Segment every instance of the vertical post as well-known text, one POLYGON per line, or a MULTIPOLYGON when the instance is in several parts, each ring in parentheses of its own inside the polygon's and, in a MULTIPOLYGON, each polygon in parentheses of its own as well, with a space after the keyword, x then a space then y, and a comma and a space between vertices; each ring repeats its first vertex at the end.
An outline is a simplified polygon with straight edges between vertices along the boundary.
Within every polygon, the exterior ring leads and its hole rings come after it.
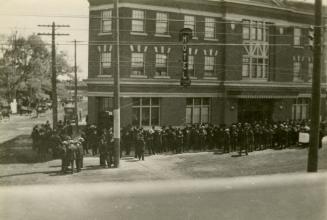
POLYGON ((56 129, 57 127, 57 116, 58 118, 57 112, 58 114, 57 105, 57 87, 56 82, 57 78, 56 73, 56 57, 55 38, 55 22, 53 22, 52 25, 52 81, 52 102, 53 120, 53 129, 56 129))
POLYGON ((227 49, 226 48, 227 39, 227 35, 226 30, 227 32, 226 8, 225 3, 223 3, 223 8, 224 14, 223 14, 222 33, 223 33, 222 38, 223 36, 222 43, 226 45, 224 46, 223 47, 223 54, 221 58, 222 66, 223 64, 223 69, 221 73, 221 81, 220 85, 222 94, 221 112, 220 119, 220 123, 225 124, 226 120, 226 110, 227 94, 225 85, 226 75, 226 67, 227 69, 226 60, 226 54, 227 49))
POLYGON ((118 0, 114 0, 114 14, 113 12, 115 24, 114 26, 116 31, 113 31, 114 35, 114 42, 116 42, 116 44, 114 50, 115 55, 114 58, 115 62, 116 60, 114 67, 115 68, 114 75, 114 108, 113 112, 114 122, 114 139, 115 157, 115 161, 114 165, 117 169, 119 167, 120 157, 120 66, 119 57, 120 59, 119 34, 119 15, 118 0))
POLYGON ((74 40, 74 76, 75 82, 74 91, 75 109, 76 131, 78 134, 78 115, 77 98, 77 49, 76 40, 74 40))
POLYGON ((318 168, 318 150, 319 140, 320 118, 320 84, 321 78, 320 80, 321 62, 321 33, 322 27, 321 29, 322 19, 322 0, 315 0, 315 16, 314 39, 314 55, 313 59, 314 63, 313 68, 312 93, 312 98, 311 109, 312 111, 311 116, 310 139, 310 145, 309 150, 308 157, 307 172, 317 172, 318 168))

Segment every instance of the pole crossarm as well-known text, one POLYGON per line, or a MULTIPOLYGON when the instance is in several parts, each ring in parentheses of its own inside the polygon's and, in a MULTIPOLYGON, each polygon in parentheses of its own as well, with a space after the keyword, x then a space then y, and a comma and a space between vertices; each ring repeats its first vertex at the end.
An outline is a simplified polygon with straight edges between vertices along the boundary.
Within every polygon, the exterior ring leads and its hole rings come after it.
POLYGON ((56 67, 57 69, 56 60, 56 56, 55 37, 58 36, 66 36, 70 34, 66 33, 56 33, 56 28, 61 27, 70 27, 70 25, 56 25, 54 21, 51 25, 38 25, 38 27, 47 27, 52 29, 51 33, 38 33, 38 35, 45 36, 51 36, 52 38, 52 74, 51 78, 52 90, 51 99, 52 97, 52 103, 53 129, 57 128, 58 115, 57 98, 57 74, 56 67))

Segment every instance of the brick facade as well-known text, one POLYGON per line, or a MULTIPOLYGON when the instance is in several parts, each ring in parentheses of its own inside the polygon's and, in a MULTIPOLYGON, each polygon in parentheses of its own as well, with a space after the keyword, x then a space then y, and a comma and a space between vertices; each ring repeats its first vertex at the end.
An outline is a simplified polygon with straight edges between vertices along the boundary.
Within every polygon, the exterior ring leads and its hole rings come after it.
MULTIPOLYGON (((155 97, 160 99, 160 125, 185 125, 187 98, 210 98, 209 122, 214 124, 225 123, 229 124, 238 121, 240 112, 238 105, 240 99, 252 99, 271 100, 274 109, 269 117, 273 120, 280 120, 293 119, 293 104, 297 103, 298 98, 305 97, 309 103, 311 85, 308 76, 309 62, 312 58, 312 53, 307 44, 308 27, 313 21, 312 11, 305 5, 288 4, 283 1, 230 1, 219 2, 205 1, 200 4, 194 0, 183 1, 179 0, 156 1, 136 0, 120 0, 119 6, 120 20, 120 66, 122 105, 122 125, 131 124, 133 98, 155 97), (245 79, 242 75, 242 61, 246 51, 245 42, 242 36, 243 30, 243 20, 263 22, 267 28, 268 62, 268 77, 259 80, 255 78, 245 79), (179 85, 182 69, 182 51, 179 39, 179 32, 184 26, 184 15, 194 16, 196 21, 195 36, 189 43, 190 55, 194 55, 194 76, 190 87, 184 88, 179 85), (144 74, 140 76, 132 76, 131 61, 132 52, 144 53, 144 74), (167 54, 167 66, 168 77, 156 78, 156 53, 162 53, 167 54), (133 10, 140 10, 144 12, 144 33, 132 33, 132 16, 133 10), (168 13, 168 33, 164 35, 156 33, 156 12, 168 13), (205 39, 205 17, 215 18, 215 30, 214 39, 205 39), (205 77, 205 55, 214 57, 215 62, 212 77, 205 77), (293 64, 296 60, 301 63, 300 75, 302 79, 298 82, 293 82, 293 64), (294 26, 301 28, 301 43, 298 47, 293 45, 294 26)), ((101 18, 103 10, 112 10, 113 5, 111 0, 90 0, 89 61, 88 89, 89 95, 89 118, 91 123, 97 123, 98 106, 99 97, 113 97, 113 76, 100 76, 100 66, 101 51, 111 52, 114 46, 112 33, 101 33, 101 18)), ((322 74, 322 82, 326 80, 326 74, 322 74)), ((115 64, 113 55, 111 65, 115 64)), ((261 42, 254 42, 260 46, 261 42)), ((111 70, 111 75, 115 73, 111 70)))

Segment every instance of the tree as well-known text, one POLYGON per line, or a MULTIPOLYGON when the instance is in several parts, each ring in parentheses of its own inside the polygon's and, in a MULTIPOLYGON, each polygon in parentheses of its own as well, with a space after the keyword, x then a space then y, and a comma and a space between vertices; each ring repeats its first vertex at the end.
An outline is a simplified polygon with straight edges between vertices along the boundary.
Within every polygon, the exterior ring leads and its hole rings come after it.
MULTIPOLYGON (((3 57, 0 57, 0 66, 2 67, 0 70, 0 97, 5 98, 9 103, 14 98, 18 99, 20 102, 24 101, 30 104, 37 103, 40 99, 51 96, 51 54, 47 46, 49 46, 38 36, 33 34, 25 38, 14 35, 7 38, 6 48, 2 49, 3 57)), ((66 74, 72 71, 72 67, 67 63, 67 54, 61 51, 57 56, 57 74, 66 74)))

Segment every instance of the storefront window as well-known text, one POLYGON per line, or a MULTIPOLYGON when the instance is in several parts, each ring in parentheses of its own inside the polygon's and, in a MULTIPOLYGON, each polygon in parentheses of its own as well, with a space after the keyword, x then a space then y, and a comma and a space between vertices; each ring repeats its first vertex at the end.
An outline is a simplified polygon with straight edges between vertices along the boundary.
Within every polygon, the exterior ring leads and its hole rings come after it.
POLYGON ((133 98, 133 115, 132 124, 135 126, 152 126, 159 125, 160 123, 159 117, 160 115, 160 111, 159 98, 133 98))
POLYGON ((208 98, 187 98, 186 103, 186 117, 185 122, 188 124, 194 124, 205 123, 209 123, 209 119, 210 99, 208 98))

